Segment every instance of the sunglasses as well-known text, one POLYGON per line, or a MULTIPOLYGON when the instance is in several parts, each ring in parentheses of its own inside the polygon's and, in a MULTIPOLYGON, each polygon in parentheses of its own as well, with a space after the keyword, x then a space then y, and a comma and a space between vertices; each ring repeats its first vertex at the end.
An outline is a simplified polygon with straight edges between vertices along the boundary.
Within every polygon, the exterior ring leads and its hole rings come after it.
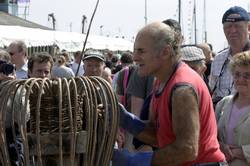
POLYGON ((9 53, 12 57, 15 53, 9 52, 9 53))

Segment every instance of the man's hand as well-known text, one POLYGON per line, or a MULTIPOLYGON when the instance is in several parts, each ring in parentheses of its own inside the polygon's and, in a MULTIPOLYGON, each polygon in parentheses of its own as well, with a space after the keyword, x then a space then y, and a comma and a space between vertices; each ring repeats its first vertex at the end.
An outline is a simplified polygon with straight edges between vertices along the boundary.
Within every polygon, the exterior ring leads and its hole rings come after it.
POLYGON ((15 76, 8 76, 2 73, 0 73, 0 81, 6 80, 10 80, 15 79, 15 76))
POLYGON ((234 157, 230 147, 228 144, 223 144, 225 143, 220 142, 220 148, 222 152, 223 152, 225 156, 227 161, 229 162, 232 161, 234 157))
POLYGON ((152 155, 153 157, 153 152, 145 152, 135 153, 131 153, 127 150, 119 150, 115 149, 113 153, 112 162, 112 166, 149 166, 151 165, 152 155))
POLYGON ((245 158, 242 148, 240 146, 230 145, 229 146, 229 147, 232 153, 233 157, 241 160, 245 160, 245 158))

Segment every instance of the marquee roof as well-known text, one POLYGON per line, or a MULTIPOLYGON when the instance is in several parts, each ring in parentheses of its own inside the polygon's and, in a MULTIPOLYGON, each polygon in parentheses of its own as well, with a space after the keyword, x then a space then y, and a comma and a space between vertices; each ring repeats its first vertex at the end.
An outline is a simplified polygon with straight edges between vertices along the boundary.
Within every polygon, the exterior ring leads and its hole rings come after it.
MULTIPOLYGON (((0 47, 8 46, 13 40, 22 40, 26 43, 28 47, 37 46, 45 46, 54 44, 58 45, 60 49, 64 49, 68 51, 75 51, 82 50, 83 45, 86 35, 74 32, 64 32, 60 31, 46 30, 38 28, 31 28, 19 26, 4 25, 0 25, 0 47)), ((89 35, 87 43, 86 48, 101 49, 108 49, 114 51, 120 50, 121 51, 133 50, 133 42, 124 39, 118 38, 107 37, 94 35, 89 35)))

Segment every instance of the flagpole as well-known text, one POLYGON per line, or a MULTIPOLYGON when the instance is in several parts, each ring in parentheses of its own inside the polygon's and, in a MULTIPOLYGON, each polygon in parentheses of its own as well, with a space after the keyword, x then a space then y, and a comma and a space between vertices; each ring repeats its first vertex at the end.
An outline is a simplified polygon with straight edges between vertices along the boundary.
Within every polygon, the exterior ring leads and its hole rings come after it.
POLYGON ((179 0, 178 5, 178 21, 181 26, 181 0, 179 0))
POLYGON ((194 11, 193 15, 194 19, 194 30, 195 40, 195 44, 197 44, 197 26, 196 13, 196 0, 194 0, 194 11))
POLYGON ((203 20, 204 22, 203 21, 204 35, 204 42, 207 43, 207 34, 206 21, 206 0, 204 0, 204 7, 203 11, 204 11, 203 16, 203 20))
POLYGON ((144 15, 145 22, 145 26, 147 23, 147 0, 145 0, 145 17, 144 15))

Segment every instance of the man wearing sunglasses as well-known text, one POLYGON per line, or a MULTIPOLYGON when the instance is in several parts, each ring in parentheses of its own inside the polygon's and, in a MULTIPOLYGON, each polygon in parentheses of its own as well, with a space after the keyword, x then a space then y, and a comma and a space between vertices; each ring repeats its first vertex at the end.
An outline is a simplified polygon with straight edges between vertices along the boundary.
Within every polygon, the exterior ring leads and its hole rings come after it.
POLYGON ((11 62, 15 65, 16 69, 16 78, 19 79, 23 79, 27 78, 27 70, 28 72, 27 63, 27 48, 26 44, 22 41, 20 40, 16 40, 11 43, 8 48, 8 51, 11 57, 11 62))

